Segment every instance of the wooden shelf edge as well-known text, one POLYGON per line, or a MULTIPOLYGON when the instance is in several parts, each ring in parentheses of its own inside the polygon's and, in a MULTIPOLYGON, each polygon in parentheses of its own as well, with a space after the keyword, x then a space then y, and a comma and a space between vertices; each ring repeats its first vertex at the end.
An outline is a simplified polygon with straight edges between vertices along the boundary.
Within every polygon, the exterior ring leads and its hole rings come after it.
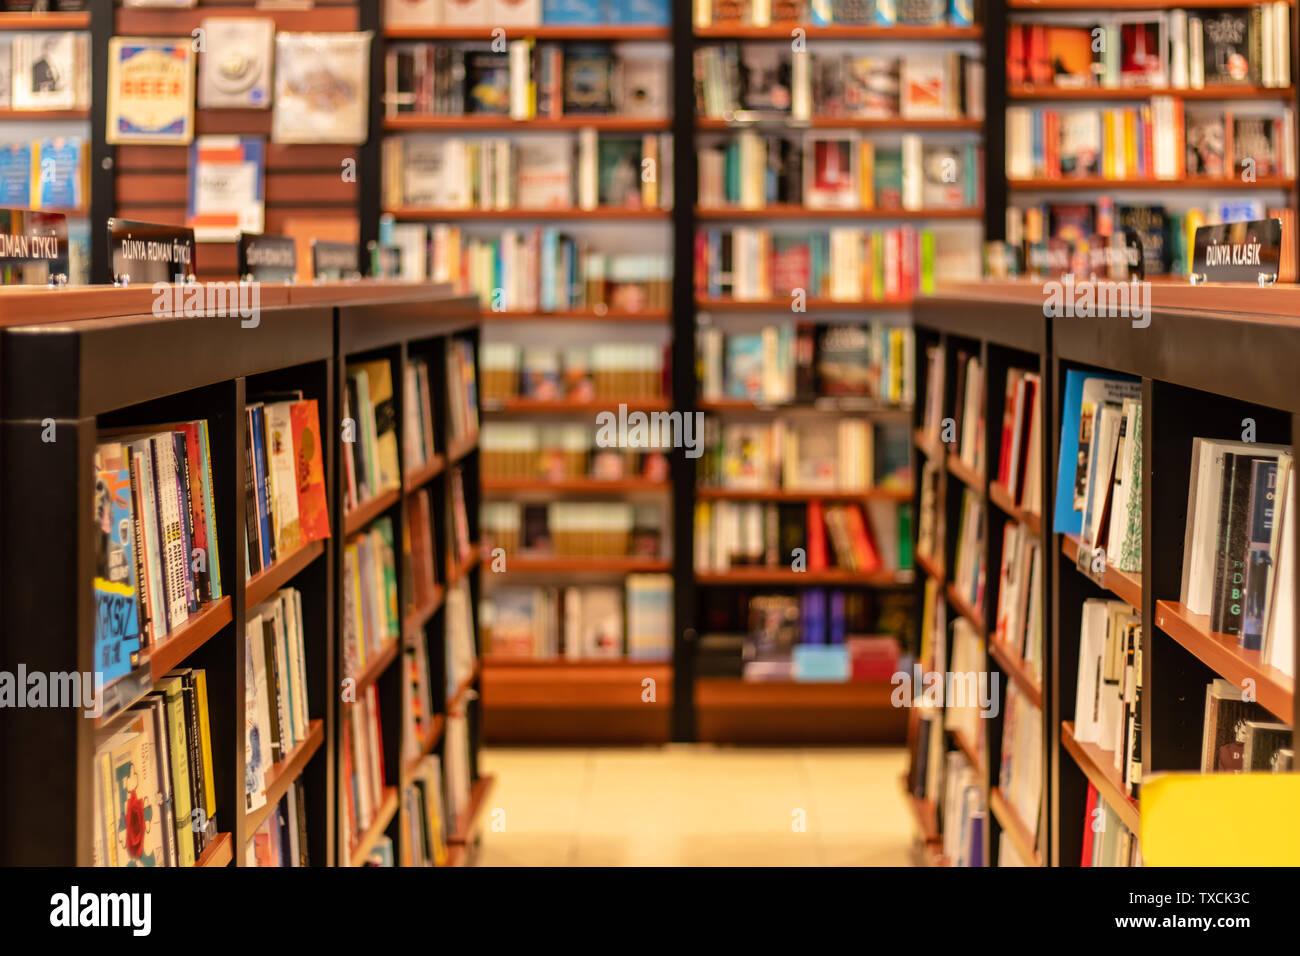
POLYGON ((285 585, 294 577, 318 558, 325 550, 324 539, 310 542, 255 574, 245 582, 245 607, 250 610, 256 607, 285 585))
POLYGON ((1082 545, 1080 535, 1071 533, 1061 535, 1061 553, 1076 566, 1076 570, 1099 587, 1110 592, 1117 598, 1127 603, 1136 610, 1140 612, 1143 606, 1142 578, 1140 574, 1108 568, 1100 579, 1089 571, 1077 567, 1078 550, 1082 545))
POLYGON ((850 490, 806 490, 777 488, 773 489, 735 489, 711 487, 696 487, 697 500, 783 501, 800 502, 808 501, 859 502, 869 500, 879 500, 899 502, 909 502, 913 495, 912 489, 897 489, 874 487, 850 490))
POLYGON ((873 573, 863 573, 840 569, 800 572, 777 568, 746 568, 742 567, 718 572, 695 572, 695 580, 700 585, 769 584, 774 586, 823 585, 836 585, 850 587, 890 588, 910 585, 915 577, 908 571, 873 573))
POLYGON ((944 569, 930 557, 918 551, 914 550, 913 557, 914 562, 924 573, 938 584, 942 586, 945 582, 944 569))
POLYGON ((996 786, 989 793, 989 807, 1001 825, 1003 832, 1009 834, 1021 857, 1035 867, 1043 867, 1043 861, 1036 848, 1036 843, 1029 829, 1019 817, 1015 808, 996 786))
POLYGON ((345 535, 349 536, 361 531, 370 523, 399 502, 402 494, 402 487, 397 487, 386 490, 359 503, 357 507, 344 515, 345 535))
POLYGON ((1005 514, 1021 524, 1026 526, 1036 538, 1041 534, 1041 515, 1027 510, 1016 504, 1008 488, 994 478, 988 482, 988 499, 1005 514))
POLYGON ((397 787, 387 786, 384 789, 384 798, 371 824, 358 840, 356 847, 352 850, 349 857, 350 865, 355 867, 364 866, 367 858, 374 845, 387 828, 397 811, 399 803, 397 787))
POLYGON ((471 542, 471 554, 464 562, 457 563, 452 556, 448 557, 447 565, 448 569, 447 574, 448 579, 446 587, 450 588, 464 578, 480 564, 482 559, 482 546, 480 542, 471 542))
POLYGON ((484 493, 502 493, 521 492, 612 494, 635 493, 662 493, 672 490, 671 482, 636 478, 622 479, 602 479, 586 478, 553 480, 541 479, 518 479, 484 478, 479 485, 484 493))
POLYGON ((441 714, 432 715, 430 729, 420 740, 418 753, 403 764, 403 779, 410 779, 415 775, 420 761, 434 750, 445 729, 445 717, 441 714))
POLYGON ((479 777, 472 785, 470 805, 462 815, 462 819, 457 821, 457 825, 454 832, 448 839, 448 844, 463 845, 467 844, 478 817, 485 807, 487 798, 495 783, 494 775, 487 774, 479 777))
POLYGON ((475 209, 449 209, 418 207, 387 207, 382 212, 400 221, 423 220, 453 221, 462 220, 510 221, 549 220, 659 220, 668 221, 672 216, 671 210, 622 207, 600 207, 589 209, 577 207, 551 208, 475 209))
POLYGON ((229 832, 221 832, 216 835, 196 861, 194 866, 208 868, 227 867, 233 859, 233 835, 229 832))
POLYGON ((964 755, 981 780, 986 780, 984 762, 980 757, 972 741, 967 738, 964 732, 958 729, 945 728, 946 732, 964 755))
POLYGON ((446 456, 436 452, 427 463, 412 469, 404 474, 403 483, 404 490, 408 494, 418 490, 444 471, 447 463, 446 456))
POLYGON ((985 492, 985 479, 983 474, 970 466, 965 462, 954 452, 947 453, 945 460, 947 471, 955 477, 969 489, 983 496, 985 492))
POLYGON ((1074 737, 1074 721, 1063 721, 1061 725, 1061 743, 1088 780, 1092 782, 1100 794, 1135 836, 1140 833, 1140 814, 1139 803, 1126 795, 1123 790, 1121 781, 1111 762, 1109 753, 1092 744, 1081 743, 1074 737), (1102 757, 1108 761, 1103 764, 1102 757))
POLYGON ((245 815, 245 832, 249 840, 274 810, 284 795, 322 745, 324 740, 324 721, 318 718, 310 721, 307 737, 295 746, 288 755, 267 769, 266 800, 263 806, 245 815))
POLYGON ((1239 646, 1235 636, 1210 632, 1208 616, 1193 614, 1178 602, 1157 599, 1153 616, 1155 626, 1187 650, 1220 676, 1240 687, 1245 679, 1254 680, 1256 701, 1280 719, 1291 724, 1294 712, 1294 679, 1265 663, 1261 652, 1245 650, 1239 646))
POLYGON ((152 680, 155 684, 173 670, 233 620, 233 603, 230 595, 225 595, 216 601, 204 605, 179 628, 149 650, 149 663, 152 680))
POLYGON ((469 694, 482 672, 482 659, 476 660, 469 676, 459 684, 454 695, 445 702, 445 713, 450 715, 459 713, 466 701, 469 694))
POLYGON ((1027 663, 1022 660, 1012 651, 992 638, 987 642, 989 654, 999 666, 1011 679, 1034 706, 1042 712, 1043 706, 1043 695, 1041 686, 1029 671, 1027 663))
POLYGON ((946 587, 946 594, 949 604, 958 614, 969 622, 974 627, 981 638, 987 638, 982 612, 973 606, 958 592, 954 583, 949 582, 946 587))
MULTIPOLYGON (((401 642, 399 638, 389 638, 382 647, 378 650, 359 675, 343 675, 355 679, 356 702, 361 700, 361 692, 375 682, 397 657, 401 642)), ((346 707, 355 702, 347 702, 346 707)))
POLYGON ((434 583, 434 596, 422 607, 415 609, 408 613, 404 621, 404 633, 408 636, 416 632, 428 622, 442 605, 445 599, 446 590, 442 585, 434 583))
POLYGON ((514 558, 509 560, 505 569, 501 574, 536 574, 541 573, 558 574, 562 573, 619 575, 623 574, 669 572, 673 569, 668 559, 600 557, 578 558, 555 557, 551 558, 514 558))

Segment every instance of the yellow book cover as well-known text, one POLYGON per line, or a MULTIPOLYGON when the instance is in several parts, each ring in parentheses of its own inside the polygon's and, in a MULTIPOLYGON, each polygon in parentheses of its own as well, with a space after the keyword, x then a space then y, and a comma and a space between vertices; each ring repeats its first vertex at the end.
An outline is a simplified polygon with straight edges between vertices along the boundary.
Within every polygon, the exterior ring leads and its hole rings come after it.
POLYGON ((401 482, 399 466, 396 415, 390 362, 385 358, 348 366, 350 371, 365 370, 368 379, 369 395, 374 412, 376 450, 379 479, 374 492, 399 486, 401 482))
POLYGON ((874 181, 874 143, 865 139, 860 145, 860 167, 859 172, 861 199, 861 207, 865 210, 872 210, 876 208, 874 181))
POLYGON ((193 866, 195 862, 195 842, 191 825, 192 808, 189 781, 188 747, 185 724, 182 678, 174 677, 166 679, 156 686, 165 696, 168 731, 168 748, 172 762, 173 794, 178 851, 181 866, 193 866))
POLYGON ((1132 109, 1126 109, 1124 113, 1125 127, 1125 149, 1124 178, 1132 178, 1140 172, 1138 168, 1138 135, 1137 112, 1132 109))
POLYGON ((208 809, 209 819, 215 818, 216 810, 215 790, 213 768, 206 682, 206 671, 202 669, 195 669, 194 673, 199 719, 199 725, 205 788, 205 805, 208 809))
POLYGON ((1103 113, 1103 123, 1102 174, 1104 178, 1111 179, 1115 177, 1114 147, 1115 138, 1113 111, 1107 108, 1103 113))

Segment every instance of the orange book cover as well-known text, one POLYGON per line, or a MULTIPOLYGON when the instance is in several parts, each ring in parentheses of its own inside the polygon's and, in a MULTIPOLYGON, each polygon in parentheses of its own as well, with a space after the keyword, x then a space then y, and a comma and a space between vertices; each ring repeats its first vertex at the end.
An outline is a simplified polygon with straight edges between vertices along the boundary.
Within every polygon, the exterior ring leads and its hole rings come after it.
POLYGON ((330 532, 323 466, 323 458, 317 402, 313 399, 294 403, 291 408, 293 443, 298 490, 299 518, 302 544, 330 537, 330 532))
POLYGON ((858 571, 867 575, 880 570, 882 563, 878 552, 872 540, 860 507, 853 504, 845 507, 849 532, 857 557, 858 571))
POLYGON ((807 513, 807 571, 825 571, 828 565, 826 527, 823 518, 823 508, 819 499, 808 502, 807 513))

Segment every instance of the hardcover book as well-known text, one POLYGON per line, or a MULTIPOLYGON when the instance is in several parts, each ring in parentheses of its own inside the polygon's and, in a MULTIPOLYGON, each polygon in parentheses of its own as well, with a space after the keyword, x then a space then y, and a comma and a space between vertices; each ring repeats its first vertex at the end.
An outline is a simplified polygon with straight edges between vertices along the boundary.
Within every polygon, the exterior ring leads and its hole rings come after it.
POLYGON ((109 44, 107 141, 113 144, 187 144, 193 139, 194 97, 194 70, 191 38, 164 39, 112 37, 109 44))
POLYGON ((1250 53, 1251 41, 1249 11, 1224 11, 1214 16, 1202 17, 1204 80, 1206 85, 1237 85, 1252 83, 1254 71, 1250 53))
POLYGON ((205 18, 202 25, 206 35, 206 48, 200 57, 199 108, 268 108, 271 104, 271 80, 275 22, 268 18, 220 18, 205 18))
POLYGON ((613 54, 608 44, 584 44, 571 44, 565 52, 563 110, 567 114, 609 114, 613 107, 613 54))
POLYGON ((280 33, 276 35, 275 93, 272 123, 272 140, 278 143, 326 143, 361 144, 367 139, 368 75, 370 33, 280 33))
POLYGON ((53 33, 25 33, 14 33, 12 40, 12 109, 17 110, 69 110, 78 106, 83 99, 78 95, 83 83, 81 76, 89 70, 83 37, 71 32, 53 33))

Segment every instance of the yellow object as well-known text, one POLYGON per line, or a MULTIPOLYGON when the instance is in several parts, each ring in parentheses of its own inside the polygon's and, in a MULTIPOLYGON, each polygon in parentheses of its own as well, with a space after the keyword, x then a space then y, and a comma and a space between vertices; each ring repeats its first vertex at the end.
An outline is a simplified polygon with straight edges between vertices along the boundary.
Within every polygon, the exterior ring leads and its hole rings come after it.
POLYGON ((1300 773, 1203 774, 1171 772, 1144 780, 1141 790, 1141 849, 1145 866, 1300 866, 1300 773))

